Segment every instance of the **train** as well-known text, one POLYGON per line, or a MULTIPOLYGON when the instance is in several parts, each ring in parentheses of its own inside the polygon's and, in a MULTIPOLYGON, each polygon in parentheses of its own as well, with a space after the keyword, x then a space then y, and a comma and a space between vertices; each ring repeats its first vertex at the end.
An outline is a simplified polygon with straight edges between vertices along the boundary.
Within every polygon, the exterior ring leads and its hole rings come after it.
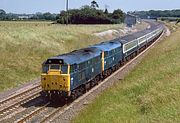
POLYGON ((156 23, 151 23, 150 28, 119 38, 113 40, 107 41, 78 50, 73 51, 69 53, 64 54, 52 57, 49 58, 42 63, 41 85, 42 89, 42 95, 49 99, 59 98, 63 98, 68 99, 66 98, 76 99, 80 95, 81 95, 96 85, 102 80, 110 75, 128 61, 137 55, 153 43, 163 32, 164 28, 162 24, 156 23))

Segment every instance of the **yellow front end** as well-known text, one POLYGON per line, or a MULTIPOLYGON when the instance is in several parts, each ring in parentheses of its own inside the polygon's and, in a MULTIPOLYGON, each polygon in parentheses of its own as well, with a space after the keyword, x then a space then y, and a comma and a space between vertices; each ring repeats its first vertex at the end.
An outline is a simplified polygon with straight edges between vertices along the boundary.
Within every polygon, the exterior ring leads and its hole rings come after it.
POLYGON ((70 76, 69 71, 68 69, 68 74, 61 74, 61 71, 59 70, 50 70, 46 73, 42 73, 41 76, 41 84, 43 91, 56 91, 65 92, 69 93, 70 91, 70 76))

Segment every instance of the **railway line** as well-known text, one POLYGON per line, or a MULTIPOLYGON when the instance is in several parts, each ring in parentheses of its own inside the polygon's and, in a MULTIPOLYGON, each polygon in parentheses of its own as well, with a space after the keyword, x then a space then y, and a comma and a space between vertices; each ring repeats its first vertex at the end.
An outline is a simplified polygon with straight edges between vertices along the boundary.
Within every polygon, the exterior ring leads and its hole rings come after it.
POLYGON ((30 88, 27 88, 26 90, 19 92, 13 92, 16 93, 12 95, 7 97, 8 98, 6 98, 2 100, 0 100, 0 106, 4 104, 5 103, 9 102, 7 101, 15 100, 15 99, 20 97, 33 91, 39 88, 40 88, 40 84, 38 83, 33 84, 36 85, 30 88))
POLYGON ((35 82, 34 86, 30 87, 28 87, 24 90, 22 91, 14 92, 16 93, 0 101, 0 119, 1 119, 8 115, 12 112, 18 110, 21 106, 22 105, 30 101, 31 100, 36 98, 40 96, 41 89, 40 84, 36 83, 35 82))
POLYGON ((36 103, 37 106, 32 108, 30 105, 28 108, 28 106, 21 111, 13 114, 13 118, 12 118, 10 114, 14 111, 15 111, 19 108, 24 104, 38 97, 40 97, 41 88, 39 84, 36 85, 23 91, 13 95, 5 99, 0 101, 0 122, 4 122, 9 120, 7 119, 11 119, 10 121, 17 123, 30 122, 36 122, 43 123, 48 121, 52 121, 57 115, 58 113, 58 117, 60 115, 71 108, 72 107, 77 103, 78 103, 88 95, 98 88, 111 78, 111 77, 116 75, 116 74, 124 69, 135 60, 147 51, 154 45, 155 45, 156 41, 160 39, 164 33, 164 31, 159 38, 152 44, 147 48, 120 68, 120 69, 116 71, 108 77, 98 85, 93 88, 89 91, 79 98, 72 102, 66 103, 64 102, 59 105, 58 104, 54 104, 49 102, 45 102, 41 100, 36 102, 37 104, 36 103), (9 114, 9 117, 6 117, 4 120, 4 116, 8 116, 9 114), (15 117, 17 116, 18 114, 18 118, 14 118, 15 117))
POLYGON ((16 122, 15 120, 15 123, 22 123, 27 121, 32 118, 32 117, 36 115, 44 110, 46 110, 47 107, 50 103, 49 102, 47 103, 41 107, 40 107, 33 111, 28 114, 27 114, 20 119, 19 118, 16 122))
POLYGON ((38 122, 41 123, 45 123, 46 121, 50 121, 53 117, 54 116, 60 111, 61 111, 69 105, 65 104, 62 106, 60 106, 56 108, 54 107, 50 107, 39 115, 35 117, 32 119, 30 120, 33 121, 33 120, 38 122), (38 120, 35 120, 36 119, 38 120))
POLYGON ((44 106, 39 107, 36 109, 25 115, 19 119, 16 120, 15 123, 31 122, 46 123, 44 122, 48 121, 56 114, 60 111, 69 106, 67 105, 69 104, 63 103, 60 104, 62 105, 55 104, 48 102, 43 105, 44 106))

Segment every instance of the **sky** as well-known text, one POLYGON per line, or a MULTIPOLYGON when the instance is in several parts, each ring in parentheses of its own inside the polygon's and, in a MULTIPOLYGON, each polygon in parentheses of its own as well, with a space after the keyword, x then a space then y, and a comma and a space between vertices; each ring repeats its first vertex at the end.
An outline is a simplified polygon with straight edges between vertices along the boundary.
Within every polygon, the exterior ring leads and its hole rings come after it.
MULTIPOLYGON (((19 14, 25 13, 29 14, 39 12, 45 12, 58 13, 62 10, 65 10, 65 1, 67 0, 0 0, 0 9, 2 9, 6 11, 7 13, 11 12, 12 13, 21 13, 19 14)), ((102 10, 103 8, 104 10, 105 6, 108 6, 108 10, 112 12, 115 9, 121 9, 126 12, 130 11, 147 10, 157 10, 176 9, 180 9, 180 0, 96 0, 102 10)), ((90 5, 90 4, 92 0, 69 0, 69 7, 73 9, 74 8, 78 8, 84 5, 90 5)))

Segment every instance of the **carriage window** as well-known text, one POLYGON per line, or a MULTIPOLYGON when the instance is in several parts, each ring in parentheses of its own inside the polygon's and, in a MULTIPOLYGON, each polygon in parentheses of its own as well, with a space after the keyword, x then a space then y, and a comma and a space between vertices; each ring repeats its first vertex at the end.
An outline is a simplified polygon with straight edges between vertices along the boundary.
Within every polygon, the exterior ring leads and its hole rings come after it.
POLYGON ((51 65, 50 68, 51 69, 59 70, 60 68, 60 66, 58 65, 51 65))
POLYGON ((43 65, 42 68, 42 73, 47 73, 49 69, 49 65, 43 65))
POLYGON ((67 65, 63 65, 62 64, 61 69, 62 74, 67 74, 68 72, 68 66, 67 65))
POLYGON ((132 41, 129 43, 125 44, 125 51, 127 51, 132 48, 138 45, 137 44, 136 40, 135 39, 134 41, 132 41))

